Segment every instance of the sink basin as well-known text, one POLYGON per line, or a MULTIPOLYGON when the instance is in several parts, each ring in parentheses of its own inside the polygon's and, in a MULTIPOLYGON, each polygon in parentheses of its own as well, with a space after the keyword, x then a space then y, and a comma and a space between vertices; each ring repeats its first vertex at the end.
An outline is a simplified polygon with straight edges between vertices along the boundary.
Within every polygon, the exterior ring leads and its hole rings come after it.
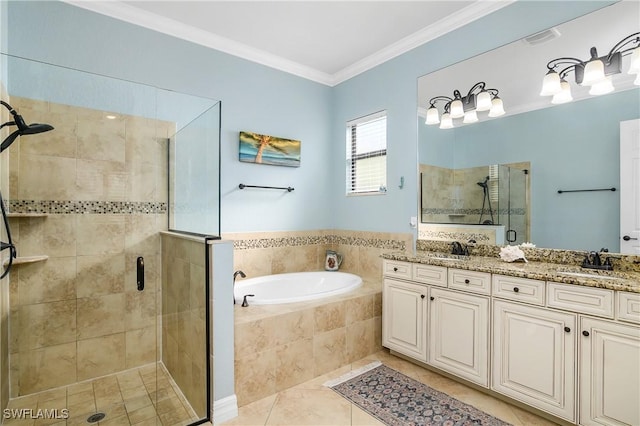
POLYGON ((436 260, 459 261, 461 261, 468 260, 468 256, 455 255, 451 254, 453 255, 429 255, 428 258, 436 260))
POLYGON ((615 277, 613 276, 593 274, 594 273, 574 272, 560 271, 556 274, 561 275, 580 277, 593 279, 604 280, 622 280, 622 278, 615 277))

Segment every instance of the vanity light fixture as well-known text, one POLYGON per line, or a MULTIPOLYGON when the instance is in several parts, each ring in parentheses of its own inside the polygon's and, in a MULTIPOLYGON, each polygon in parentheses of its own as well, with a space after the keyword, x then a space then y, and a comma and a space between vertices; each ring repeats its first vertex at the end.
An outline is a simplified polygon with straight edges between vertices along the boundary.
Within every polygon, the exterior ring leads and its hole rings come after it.
POLYGON ((437 96, 430 99, 429 102, 430 106, 427 110, 425 123, 428 125, 440 124, 440 129, 449 129, 454 127, 454 123, 453 119, 463 118, 462 122, 466 124, 478 122, 478 116, 477 112, 489 111, 488 117, 497 117, 505 114, 505 112, 502 100, 498 97, 498 90, 486 88, 486 82, 477 82, 469 91, 464 98, 458 90, 454 90, 453 94, 453 98, 445 96, 437 96), (442 118, 440 120, 440 114, 436 106, 437 102, 444 102, 442 118))
POLYGON ((547 67, 548 71, 543 80, 540 96, 553 96, 551 103, 558 104, 572 101, 571 89, 567 79, 568 74, 573 71, 575 82, 580 85, 590 87, 589 95, 600 95, 612 92, 615 89, 613 85, 612 76, 622 72, 622 60, 624 56, 630 55, 630 63, 628 74, 637 74, 634 85, 640 85, 640 31, 625 37, 614 46, 607 55, 599 57, 595 46, 590 49, 590 59, 586 61, 571 57, 563 57, 554 59, 548 62, 547 67))

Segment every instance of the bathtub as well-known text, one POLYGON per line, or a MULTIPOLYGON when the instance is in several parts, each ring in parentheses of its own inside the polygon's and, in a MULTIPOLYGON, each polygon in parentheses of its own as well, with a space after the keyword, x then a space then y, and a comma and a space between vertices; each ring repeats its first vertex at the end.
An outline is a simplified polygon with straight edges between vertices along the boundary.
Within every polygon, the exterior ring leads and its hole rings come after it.
POLYGON ((298 302, 324 298, 348 292, 362 286, 362 279, 358 276, 353 274, 340 272, 318 271, 320 272, 308 272, 277 274, 246 279, 236 281, 234 289, 234 296, 237 304, 242 304, 244 294, 252 294, 255 296, 247 298, 249 305, 280 304, 298 302))

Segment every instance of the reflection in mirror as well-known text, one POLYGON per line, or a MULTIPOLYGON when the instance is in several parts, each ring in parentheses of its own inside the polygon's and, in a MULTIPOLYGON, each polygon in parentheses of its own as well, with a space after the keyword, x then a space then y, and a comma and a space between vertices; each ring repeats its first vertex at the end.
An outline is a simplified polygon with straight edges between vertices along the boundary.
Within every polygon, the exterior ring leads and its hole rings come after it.
POLYGON ((449 234, 454 230, 458 234, 464 231, 464 236, 457 235, 457 239, 472 240, 487 244, 517 244, 528 241, 529 227, 528 191, 529 185, 529 163, 516 163, 507 165, 494 165, 457 169, 421 164, 420 168, 421 180, 421 208, 422 236, 429 239, 440 240, 449 240, 449 234))
MULTIPOLYGON (((560 105, 552 105, 549 97, 541 97, 540 93, 547 63, 552 59, 565 56, 588 59, 590 48, 596 46, 603 55, 620 40, 638 31, 639 2, 620 2, 553 28, 549 38, 538 44, 520 40, 422 77, 418 81, 419 116, 418 121, 418 144, 420 171, 430 166, 447 169, 454 174, 498 164, 507 165, 526 163, 530 174, 526 175, 524 224, 514 243, 528 241, 545 248, 595 250, 605 247, 614 252, 620 251, 620 191, 577 192, 559 194, 557 190, 569 190, 620 187, 620 122, 640 118, 640 89, 634 85, 635 75, 628 75, 630 55, 622 58, 622 73, 613 76, 614 92, 601 96, 590 96, 588 87, 581 87, 570 81, 574 101, 560 105), (486 112, 478 113, 479 122, 464 125, 460 118, 453 129, 441 129, 437 126, 424 124, 430 98, 443 94, 453 94, 454 90, 471 86, 478 81, 485 81, 489 87, 499 87, 506 114, 497 118, 488 117, 486 112), (601 25, 604 21, 616 25, 601 25)), ((432 181, 421 187, 419 239, 463 239, 450 232, 430 232, 428 222, 472 222, 477 230, 482 210, 483 193, 477 182, 482 182, 487 172, 465 178, 467 184, 454 183, 447 189, 432 181), (465 210, 465 217, 430 217, 422 214, 440 208, 457 215, 456 208, 465 210), (428 199, 428 185, 438 188, 439 196, 428 199), (439 197, 450 203, 444 207, 433 201, 439 197), (469 186, 469 197, 465 194, 464 186, 469 186)), ((508 243, 507 232, 515 223, 516 214, 511 214, 511 224, 498 215, 495 223, 505 227, 504 244, 508 243)), ((491 199, 494 214, 507 208, 491 199)), ((432 178, 421 176, 422 183, 432 178)), ((487 214, 485 205, 483 223, 487 214)))

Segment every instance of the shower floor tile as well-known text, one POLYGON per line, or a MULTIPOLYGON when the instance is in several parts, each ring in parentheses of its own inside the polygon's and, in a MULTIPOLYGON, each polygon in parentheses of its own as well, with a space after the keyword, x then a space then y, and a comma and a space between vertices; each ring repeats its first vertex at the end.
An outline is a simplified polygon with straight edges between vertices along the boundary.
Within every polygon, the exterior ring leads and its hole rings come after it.
POLYGON ((42 425, 63 426, 97 425, 102 426, 174 426, 190 424, 198 418, 163 365, 160 362, 157 366, 153 364, 99 378, 9 400, 7 410, 3 414, 9 417, 4 419, 2 425, 21 426, 38 426, 42 425), (92 423, 88 422, 89 417, 101 412, 106 415, 103 419, 92 423))

